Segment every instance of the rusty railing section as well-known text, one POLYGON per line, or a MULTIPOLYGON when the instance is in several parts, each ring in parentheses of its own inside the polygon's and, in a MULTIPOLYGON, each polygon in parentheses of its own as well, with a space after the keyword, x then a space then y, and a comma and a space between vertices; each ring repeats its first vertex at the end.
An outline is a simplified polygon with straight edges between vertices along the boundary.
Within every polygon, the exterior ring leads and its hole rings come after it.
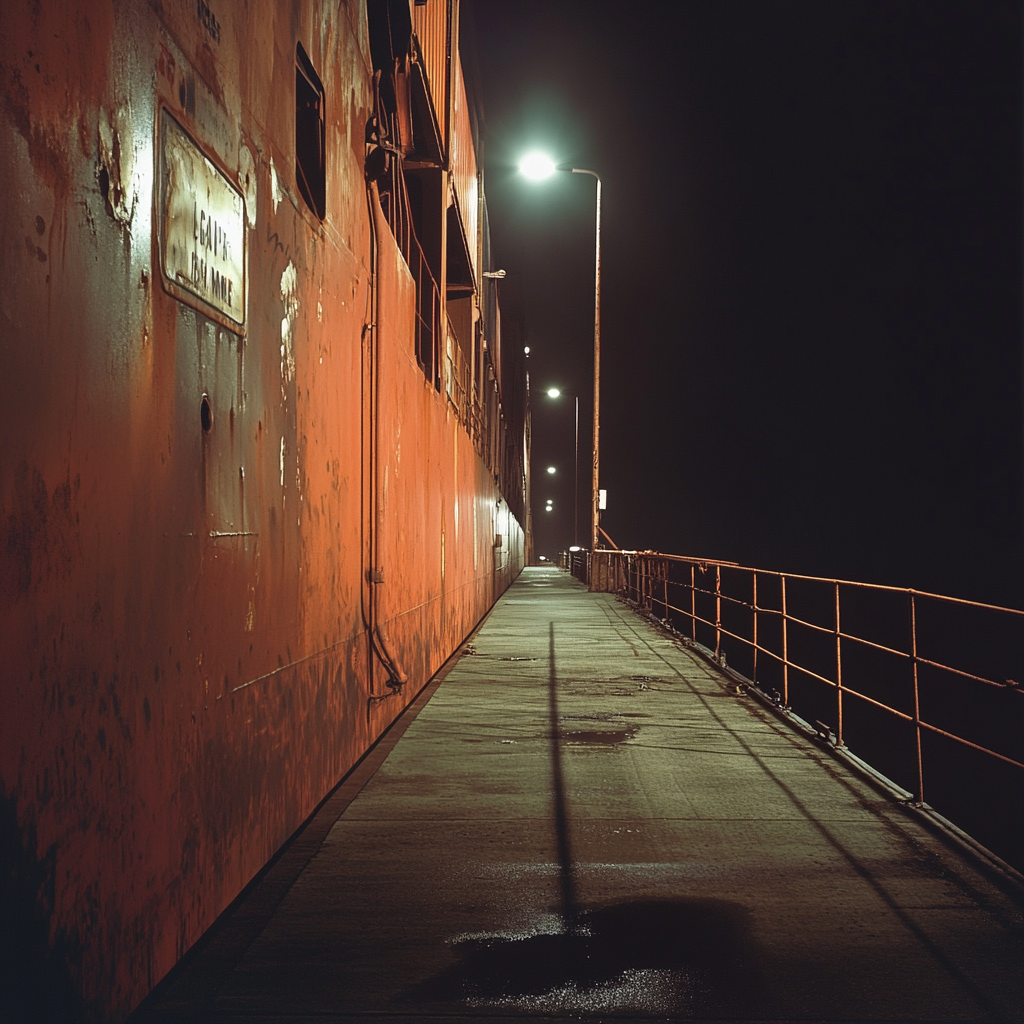
MULTIPOLYGON (((943 691, 944 708, 955 708, 949 685, 957 680, 1020 695, 1022 685, 1013 678, 997 679, 922 653, 921 607, 924 602, 941 619, 952 616, 982 613, 1010 623, 1024 635, 1024 611, 907 588, 757 569, 734 563, 654 552, 600 550, 564 553, 561 565, 588 584, 593 573, 599 590, 618 593, 643 613, 659 618, 724 666, 729 641, 746 656, 751 667, 748 681, 783 710, 801 712, 790 707, 794 680, 832 689, 832 724, 810 716, 819 736, 839 748, 845 748, 850 701, 872 708, 909 729, 915 803, 925 805, 925 735, 939 737, 991 760, 1024 770, 1024 755, 1015 747, 1011 754, 965 735, 966 727, 954 729, 928 718, 922 710, 922 669, 929 670, 932 688, 943 691), (907 709, 865 691, 868 678, 862 670, 857 676, 846 663, 858 647, 904 664, 911 691, 907 709), (852 601, 865 622, 864 600, 885 595, 890 602, 902 595, 907 604, 905 646, 872 639, 850 624, 852 601), (803 602, 820 610, 824 622, 794 611, 794 587, 819 588, 818 596, 803 602), (796 660, 793 637, 819 637, 818 655, 796 660), (764 680, 766 664, 774 664, 781 691, 764 680), (773 643, 764 637, 770 623, 774 623, 773 643), (831 648, 831 667, 824 665, 826 647, 831 648), (746 617, 746 628, 736 625, 738 617, 746 617), (728 575, 730 587, 723 586, 723 574, 728 575)), ((932 639, 944 634, 941 624, 930 629, 932 639)), ((985 714, 965 715, 976 727, 985 714)), ((874 622, 886 620, 891 631, 892 616, 875 615, 874 622)))

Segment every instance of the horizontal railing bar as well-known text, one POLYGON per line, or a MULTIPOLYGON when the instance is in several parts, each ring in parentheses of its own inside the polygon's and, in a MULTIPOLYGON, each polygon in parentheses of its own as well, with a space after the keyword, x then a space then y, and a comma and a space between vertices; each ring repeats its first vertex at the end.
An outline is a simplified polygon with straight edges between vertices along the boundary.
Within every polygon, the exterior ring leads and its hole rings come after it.
POLYGON ((939 728, 921 720, 921 727, 949 739, 967 746, 978 751, 992 756, 1000 760, 1020 768, 1024 768, 1024 764, 1014 759, 939 728))
POLYGON ((620 559, 626 570, 627 590, 653 614, 653 607, 664 607, 667 623, 671 614, 692 622, 695 643, 697 623, 716 632, 716 657, 723 636, 753 650, 755 680, 759 652, 785 667, 783 687, 786 697, 775 694, 775 701, 788 700, 788 669, 837 690, 839 720, 836 743, 842 743, 842 698, 847 694, 915 728, 918 766, 918 800, 924 800, 921 761, 921 729, 1012 766, 1024 769, 1023 762, 921 719, 917 703, 918 664, 992 687, 1022 689, 1014 680, 997 681, 918 655, 913 603, 919 598, 962 608, 971 608, 1024 618, 1023 610, 907 588, 759 569, 736 563, 651 552, 601 552, 620 559), (914 715, 905 712, 839 682, 840 643, 844 640, 912 662, 914 673, 914 715), (911 652, 904 651, 838 629, 840 588, 901 594, 910 599, 911 652), (758 614, 780 617, 783 624, 782 643, 786 652, 786 625, 790 623, 836 638, 836 682, 758 643, 758 614), (822 626, 786 612, 786 582, 792 580, 835 587, 835 627, 822 626), (671 561, 698 566, 703 574, 710 566, 754 575, 751 601, 723 592, 721 574, 717 572, 715 591, 696 586, 696 576, 691 573, 691 581, 671 579, 668 565, 671 561), (723 599, 727 604, 753 612, 753 638, 749 639, 721 625, 723 599), (757 600, 757 574, 780 581, 783 608, 762 607, 757 600), (716 599, 716 622, 696 613, 696 595, 716 599), (676 607, 669 599, 669 586, 690 592, 690 608, 676 607), (654 582, 664 583, 664 598, 660 601, 651 588, 654 582))
POLYGON ((883 710, 888 712, 901 719, 910 722, 914 722, 913 716, 900 711, 869 696, 844 685, 843 690, 844 695, 852 695, 883 710))
MULTIPOLYGON (((808 628, 829 634, 834 636, 835 632, 834 628, 825 627, 820 625, 808 622, 791 615, 786 616, 787 621, 802 625, 808 628)), ((713 597, 717 596, 716 592, 704 590, 701 588, 694 587, 694 592, 713 597)), ((746 607, 754 610, 751 604, 728 598, 724 593, 721 596, 723 600, 732 600, 733 603, 742 604, 746 607)), ((781 614, 780 610, 761 608, 759 607, 755 610, 773 614, 781 614)), ((679 584, 689 590, 688 585, 683 584, 679 584)), ((685 612, 686 615, 690 615, 690 612, 685 612)))
POLYGON ((799 580, 898 593, 1009 614, 1024 618, 1024 610, 948 596, 915 589, 834 578, 829 578, 744 566, 734 562, 665 554, 656 552, 620 551, 600 549, 594 553, 643 557, 647 559, 661 559, 699 565, 718 566, 788 580, 799 580))
POLYGON ((682 556, 653 552, 633 551, 610 549, 597 549, 595 554, 616 554, 652 560, 658 559, 696 565, 717 565, 725 567, 742 568, 739 563, 712 559, 707 559, 689 556, 682 556))
MULTIPOLYGON (((997 680, 993 680, 918 656, 917 662, 1001 689, 1017 689, 997 680)), ((839 637, 905 659, 913 658, 911 654, 844 632, 839 637)), ((786 615, 786 620, 829 635, 835 635, 834 629, 807 622, 794 616, 786 615)), ((782 615, 781 610, 752 605, 744 602, 744 606, 760 613, 782 615)), ((669 604, 669 608, 681 615, 692 617, 691 612, 669 604)), ((696 588, 697 592, 715 596, 713 592, 705 591, 696 588)), ((734 637, 751 646, 751 641, 738 637, 734 637)), ((758 646, 758 650, 772 655, 772 652, 758 646)), ((713 626, 716 624, 699 619, 709 625, 713 626)), ((729 599, 723 594, 723 600, 729 599)))
MULTIPOLYGON (((754 644, 749 640, 720 627, 722 633, 733 638, 791 668, 816 679, 834 688, 837 683, 784 658, 767 648, 754 644)), ((1004 755, 942 729, 921 719, 921 727, 1001 760, 1015 766, 1024 768, 1024 764, 1004 755)), ((855 690, 844 686, 843 693, 858 698, 907 722, 914 722, 914 717, 855 690)), ((714 629, 716 624, 697 615, 695 620, 714 629)), ((683 614, 682 610, 670 605, 671 610, 683 614)), ((692 619, 691 613, 687 611, 686 616, 692 619)), ((858 639, 852 636, 847 639, 858 639)), ((943 668, 947 666, 935 665, 943 668)))
MULTIPOLYGON (((685 616, 710 627, 720 629, 721 633, 739 641, 750 647, 755 647, 760 652, 764 653, 789 667, 812 677, 835 688, 836 682, 820 675, 809 669, 783 658, 769 649, 752 643, 752 641, 731 632, 715 623, 686 611, 685 616)), ((682 613, 681 609, 673 609, 682 613)))
POLYGON ((1009 687, 1004 683, 982 677, 936 662, 927 659, 919 656, 917 660, 919 664, 923 664, 943 670, 980 682, 1003 689, 1018 689, 1015 687, 1009 687))
MULTIPOLYGON (((897 650, 860 637, 841 632, 839 636, 843 639, 853 641, 896 656, 909 659, 913 657, 910 653, 897 650)), ((922 659, 918 658, 919 662, 922 659)))
POLYGON ((820 625, 808 622, 788 614, 785 618, 789 622, 798 624, 819 632, 825 633, 834 637, 835 633, 834 628, 825 627, 820 625))
MULTIPOLYGON (((812 670, 804 667, 785 658, 771 650, 758 645, 756 649, 772 658, 776 661, 790 668, 814 678, 834 688, 836 687, 836 682, 818 674, 812 670)), ((743 641, 750 646, 754 646, 751 641, 743 641)), ((845 686, 843 691, 846 692, 845 686)))
POLYGON ((669 604, 669 609, 688 619, 697 621, 711 628, 721 628, 721 632, 771 657, 782 664, 811 676, 833 687, 836 685, 835 681, 829 679, 784 658, 768 648, 754 644, 751 640, 730 632, 723 627, 719 627, 716 623, 694 614, 689 610, 685 610, 669 604))
MULTIPOLYGON (((1000 689, 1017 689, 997 680, 993 680, 918 656, 917 660, 919 664, 923 664, 967 678, 1000 689)), ((912 655, 851 634, 841 633, 840 637, 904 659, 911 659, 912 655)), ((786 620, 829 635, 835 635, 834 629, 807 622, 793 616, 785 615, 786 620)), ((669 610, 693 619, 691 611, 668 604, 669 610)), ((781 615, 782 611, 758 606, 754 610, 763 613, 781 615)), ((727 634, 752 647, 754 646, 750 640, 731 633, 727 634)), ((773 652, 758 645, 756 649, 780 660, 773 652)), ((716 624, 697 616, 699 621, 716 629, 716 624)), ((794 663, 788 662, 790 667, 801 668, 794 663)), ((713 596, 715 592, 697 591, 713 596)), ((834 682, 828 681, 834 686, 834 682)))

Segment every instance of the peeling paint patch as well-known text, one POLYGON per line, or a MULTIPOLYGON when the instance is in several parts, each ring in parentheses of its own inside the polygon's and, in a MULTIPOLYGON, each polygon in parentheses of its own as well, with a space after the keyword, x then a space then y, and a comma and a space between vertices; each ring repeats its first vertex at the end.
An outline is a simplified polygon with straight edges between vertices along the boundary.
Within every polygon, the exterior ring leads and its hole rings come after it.
POLYGON ((247 146, 241 145, 239 155, 239 170, 238 175, 239 185, 244 195, 246 214, 249 226, 253 229, 256 225, 257 201, 257 186, 255 162, 251 152, 247 146))
POLYGON ((271 157, 270 166, 271 190, 271 194, 274 213, 276 214, 280 203, 283 196, 280 188, 276 170, 271 157))
POLYGON ((139 183, 134 177, 136 149, 132 134, 133 114, 128 100, 110 116, 105 108, 100 108, 98 123, 98 143, 100 166, 100 185, 110 214, 117 223, 125 227, 130 226, 139 196, 139 183))
POLYGON ((280 292, 284 305, 285 314, 281 322, 281 372, 282 390, 295 378, 295 365, 293 341, 293 332, 298 313, 299 305, 297 294, 297 270, 290 259, 281 277, 280 292))

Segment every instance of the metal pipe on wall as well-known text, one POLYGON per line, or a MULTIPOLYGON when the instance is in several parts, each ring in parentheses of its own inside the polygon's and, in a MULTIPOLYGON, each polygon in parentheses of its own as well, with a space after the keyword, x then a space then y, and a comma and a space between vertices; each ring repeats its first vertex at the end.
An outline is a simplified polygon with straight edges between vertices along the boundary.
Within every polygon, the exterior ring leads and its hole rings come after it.
POLYGON ((370 646, 369 669, 370 701, 379 701, 400 690, 408 678, 394 655, 393 648, 380 624, 379 591, 384 582, 381 554, 381 538, 384 514, 380 476, 380 395, 379 308, 377 223, 376 219, 379 206, 375 193, 376 185, 368 182, 367 189, 371 245, 371 262, 370 279, 372 320, 364 326, 364 337, 369 337, 369 397, 364 396, 369 420, 368 474, 370 481, 367 519, 369 523, 369 565, 363 575, 367 582, 361 586, 361 593, 369 586, 369 600, 368 617, 364 606, 364 622, 367 627, 370 646), (374 656, 381 662, 388 674, 385 692, 378 692, 374 673, 374 656))

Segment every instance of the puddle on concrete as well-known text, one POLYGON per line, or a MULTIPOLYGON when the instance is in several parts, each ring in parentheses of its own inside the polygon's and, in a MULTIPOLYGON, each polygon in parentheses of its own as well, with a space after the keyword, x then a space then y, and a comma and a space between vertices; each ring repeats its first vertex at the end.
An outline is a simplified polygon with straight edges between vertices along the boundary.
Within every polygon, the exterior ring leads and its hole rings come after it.
POLYGON ((567 714, 559 717, 560 727, 559 735, 567 744, 576 745, 612 746, 620 744, 634 737, 639 730, 639 725, 622 725, 621 720, 628 716, 615 712, 600 712, 589 714, 567 714), (598 727, 586 727, 582 723, 599 723, 598 727))
POLYGON ((570 745, 613 746, 623 743, 633 738, 639 730, 639 726, 632 725, 616 729, 605 729, 583 730, 566 729, 562 730, 562 736, 566 743, 570 745))
POLYGON ((470 1007, 542 1013, 571 1013, 620 1012, 714 1016, 739 1015, 752 1008, 762 1009, 756 950, 750 936, 749 914, 743 906, 723 900, 689 900, 636 902, 581 912, 573 929, 539 935, 535 929, 520 935, 505 933, 461 937, 450 945, 458 963, 406 995, 406 1002, 456 1002, 470 1007))
POLYGON ((591 679, 567 680, 563 683, 575 684, 573 688, 566 691, 571 697, 621 697, 634 698, 643 693, 657 688, 656 684, 664 682, 659 677, 633 676, 626 680, 620 678, 613 680, 597 680, 591 679))

